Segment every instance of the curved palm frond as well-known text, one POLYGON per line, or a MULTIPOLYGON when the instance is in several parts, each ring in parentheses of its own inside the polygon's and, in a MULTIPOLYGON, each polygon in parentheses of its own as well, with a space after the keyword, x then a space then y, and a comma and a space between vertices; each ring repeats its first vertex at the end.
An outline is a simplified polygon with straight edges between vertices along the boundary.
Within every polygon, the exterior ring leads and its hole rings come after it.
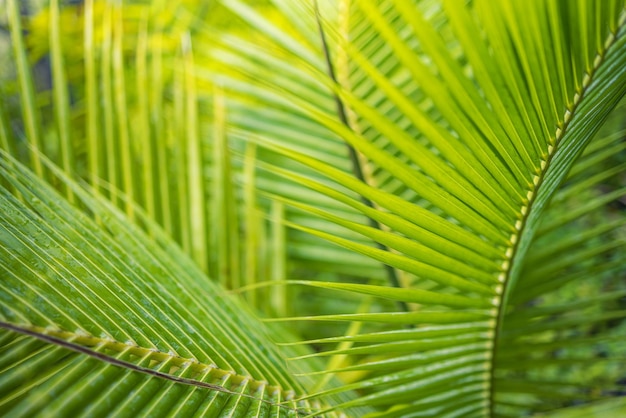
POLYGON ((112 398, 122 412, 126 409, 146 412, 167 406, 183 413, 221 408, 248 411, 277 409, 280 414, 311 406, 295 401, 295 395, 305 390, 301 382, 292 378, 293 367, 287 369, 284 357, 249 311, 231 297, 220 292, 214 283, 206 278, 194 264, 167 239, 160 246, 145 236, 108 203, 100 202, 65 178, 74 195, 101 221, 99 225, 65 201, 40 179, 4 153, 2 161, 2 180, 16 189, 13 194, 3 188, 2 201, 2 318, 4 358, 2 403, 16 414, 27 415, 50 402, 49 393, 55 393, 55 403, 46 407, 67 413, 74 408, 88 414, 111 410, 112 398), (134 398, 135 390, 155 392, 149 399, 134 398), (87 393, 100 394, 95 402, 87 393))
POLYGON ((626 92, 626 17, 625 2, 531 2, 359 0, 312 2, 277 0, 253 8, 240 0, 203 5, 192 1, 170 12, 163 1, 151 5, 87 0, 84 7, 64 9, 52 0, 43 32, 51 60, 51 96, 34 87, 15 0, 8 0, 20 109, 7 102, 0 110, 0 148, 1 223, 2 405, 25 416, 44 405, 49 413, 208 414, 234 416, 329 414, 380 417, 520 416, 592 401, 581 413, 624 408, 620 403, 593 402, 619 394, 623 355, 624 239, 624 108, 617 105, 626 92), (77 18, 83 47, 73 51, 63 38, 63 19, 77 18), (265 320, 263 325, 241 301, 247 301, 265 320), (92 191, 77 185, 71 178, 86 178, 92 191), (597 135, 614 107, 615 118, 597 135), (74 377, 85 374, 89 385, 79 384, 74 377), (31 171, 11 156, 30 161, 31 171))
MULTIPOLYGON (((623 5, 617 2, 599 10, 537 3, 530 9, 514 4, 497 5, 476 2, 469 6, 447 1, 443 9, 425 14, 409 2, 364 2, 344 3, 355 17, 354 32, 328 31, 342 51, 349 76, 342 86, 325 84, 352 112, 351 126, 345 127, 314 98, 321 93, 292 89, 282 79, 257 66, 272 68, 278 60, 289 62, 290 73, 301 67, 303 80, 323 71, 305 54, 294 54, 297 39, 286 30, 279 34, 237 1, 227 6, 268 37, 273 49, 239 63, 235 73, 221 51, 212 56, 226 68, 219 84, 252 101, 264 101, 275 94, 281 101, 275 112, 305 115, 357 149, 375 174, 364 184, 330 162, 332 155, 320 157, 323 148, 304 151, 297 128, 287 134, 289 143, 274 141, 275 127, 251 136, 256 143, 318 172, 312 176, 298 167, 272 167, 273 172, 335 199, 386 226, 382 231, 289 195, 276 186, 275 198, 314 217, 330 221, 390 248, 391 252, 296 222, 286 224, 367 256, 416 277, 409 289, 395 290, 386 287, 312 282, 311 286, 363 293, 419 305, 415 313, 324 315, 319 320, 393 321, 404 316, 431 330, 427 317, 441 319, 449 306, 456 313, 466 307, 485 316, 478 328, 462 327, 434 341, 404 339, 406 330, 397 329, 397 341, 388 342, 389 334, 362 338, 374 344, 327 352, 323 355, 367 356, 345 370, 382 369, 397 358, 389 352, 443 351, 462 342, 482 344, 482 355, 460 352, 437 371, 398 354, 399 371, 393 368, 347 387, 373 392, 348 404, 388 405, 390 416, 411 416, 428 406, 428 413, 482 414, 486 408, 503 415, 498 403, 510 389, 493 364, 495 355, 510 345, 505 314, 510 302, 523 295, 522 269, 536 234, 541 234, 540 221, 551 216, 545 210, 574 162, 624 93, 623 71, 619 70, 623 56, 623 5), (480 388, 455 398, 459 409, 450 408, 450 399, 433 400, 468 384, 457 376, 459 369, 480 388), (345 188, 374 202, 376 209, 362 205, 359 198, 341 191, 345 188), (586 30, 573 31, 564 22, 572 21, 586 30), (259 82, 257 74, 268 75, 259 82)), ((570 262, 584 260, 620 246, 620 241, 609 241, 605 248, 571 255, 570 262)), ((542 262, 543 274, 535 278, 548 284, 546 273, 565 267, 542 262)), ((236 57, 251 57, 248 50, 231 40, 227 50, 240 49, 236 57)), ((359 336, 314 340, 319 342, 359 341, 359 336)), ((597 199, 596 206, 621 196, 619 191, 597 199)), ((595 318, 599 321, 623 317, 621 310, 595 318)), ((534 321, 526 316, 529 325, 514 335, 530 334, 534 321)), ((581 393, 559 394, 561 405, 581 393)), ((608 225, 589 232, 593 237, 612 227, 608 225)), ((533 387, 516 374, 521 386, 533 387)), ((544 325, 559 328, 558 322, 544 325)), ((311 8, 306 18, 314 19, 311 8)))

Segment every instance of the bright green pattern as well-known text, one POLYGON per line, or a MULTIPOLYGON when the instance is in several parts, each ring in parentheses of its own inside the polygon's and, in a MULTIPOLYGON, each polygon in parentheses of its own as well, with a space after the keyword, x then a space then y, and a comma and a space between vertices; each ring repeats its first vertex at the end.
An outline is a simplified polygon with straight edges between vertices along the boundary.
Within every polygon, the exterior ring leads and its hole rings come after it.
MULTIPOLYGON (((235 417, 316 415, 386 417, 514 417, 618 395, 624 374, 624 248, 624 105, 619 103, 626 91, 626 13, 624 1, 535 1, 531 2, 371 0, 320 1, 319 10, 337 83, 328 76, 313 2, 278 0, 252 7, 241 0, 136 3, 89 0, 77 8, 53 0, 36 19, 20 19, 16 0, 7 0, 13 67, 3 77, 0 135, 0 409, 9 416, 190 415, 235 417), (52 88, 49 94, 37 90, 25 45, 35 45, 31 54, 50 54, 52 88), (347 145, 356 150, 364 181, 355 178, 347 145), (401 285, 392 286, 382 265, 391 266, 401 285), (337 115, 337 102, 346 109, 347 125, 337 115)), ((609 400, 573 412, 619 411, 622 406, 609 400)))

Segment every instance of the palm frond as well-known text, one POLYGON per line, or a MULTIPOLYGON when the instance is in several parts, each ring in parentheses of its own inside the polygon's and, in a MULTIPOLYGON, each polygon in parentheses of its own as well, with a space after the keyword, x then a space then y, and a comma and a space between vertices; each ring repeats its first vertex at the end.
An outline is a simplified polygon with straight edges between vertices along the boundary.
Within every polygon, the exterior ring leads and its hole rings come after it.
MULTIPOLYGON (((289 60, 293 68, 302 68, 305 79, 320 66, 293 54, 295 38, 287 32, 266 34, 274 49, 247 61, 240 72, 214 70, 213 74, 227 90, 256 101, 280 94, 280 106, 275 111, 303 114, 353 146, 385 179, 373 188, 319 158, 320 149, 304 153, 295 129, 288 144, 276 142, 272 126, 254 136, 255 142, 327 177, 322 181, 298 168, 268 167, 272 171, 332 197, 384 225, 386 230, 376 230, 283 194, 279 188, 275 193, 280 201, 394 249, 391 253, 324 231, 288 221, 290 228, 308 232, 414 275, 413 289, 395 290, 387 287, 330 283, 309 283, 316 287, 340 289, 419 304, 420 309, 446 310, 440 306, 491 309, 492 320, 485 323, 482 364, 478 359, 474 371, 484 386, 483 396, 473 397, 469 414, 480 413, 499 404, 499 387, 506 391, 490 362, 506 341, 506 311, 521 285, 523 264, 547 214, 546 209, 572 165, 624 93, 623 72, 615 69, 623 58, 623 12, 619 4, 607 4, 604 10, 592 10, 603 19, 584 26, 584 35, 561 26, 567 18, 582 25, 592 11, 583 6, 567 7, 537 4, 530 11, 511 4, 495 6, 479 2, 468 6, 448 1, 443 9, 425 15, 409 2, 386 2, 378 4, 362 1, 350 5, 357 33, 327 32, 352 64, 354 81, 341 86, 326 82, 326 88, 341 99, 353 113, 353 125, 347 128, 318 106, 320 93, 292 89, 280 80, 258 82, 254 75, 275 60, 289 60), (433 253, 433 245, 419 246, 430 233, 442 244, 433 253), (489 249, 472 254, 475 262, 470 268, 466 254, 481 245, 489 249), (368 208, 358 202, 358 195, 366 196, 378 209, 368 208), (347 186, 357 197, 332 191, 347 186), (403 187, 384 188, 391 178, 403 187), (443 248, 466 247, 462 250, 439 252, 443 248), (409 81, 393 74, 411 74, 409 81)), ((352 385, 371 390, 366 403, 392 406, 413 400, 421 378, 429 382, 428 371, 410 375, 415 386, 404 385, 403 371, 393 371, 352 385), (390 386, 398 379, 390 392, 378 385, 386 378, 390 386)), ((391 344, 360 346, 322 354, 375 355, 392 351, 391 344)), ((581 249, 570 256, 570 263, 591 258, 620 246, 619 240, 588 252, 581 249)), ((542 263, 537 282, 546 282, 546 273, 567 267, 568 260, 560 257, 558 264, 542 263)), ((258 29, 265 28, 237 2, 228 6, 258 29)), ((581 214, 622 196, 619 190, 592 203, 581 214)), ((219 49, 212 57, 230 68, 219 49)), ((360 321, 374 318, 361 314, 344 316, 360 321)), ((317 319, 340 319, 342 315, 325 315, 317 319)), ((407 340, 402 349, 417 349, 407 340)), ((243 49, 237 57, 251 56, 243 49)), ((600 315, 595 320, 606 321, 608 317, 600 315)), ((474 330, 468 335, 481 339, 474 330)), ((545 324, 558 329, 557 322, 545 324)), ((405 408, 403 414, 419 409, 405 408)), ((620 317, 620 311, 608 316, 620 317)))
POLYGON ((270 1, 254 7, 241 0, 208 3, 189 1, 180 6, 87 0, 83 8, 65 8, 53 0, 43 17, 30 20, 32 33, 25 34, 16 1, 7 1, 16 79, 0 93, 8 98, 0 110, 0 235, 1 313, 0 406, 25 416, 43 407, 50 413, 213 414, 219 416, 340 415, 383 417, 521 416, 590 401, 591 405, 573 413, 620 410, 622 403, 602 400, 622 393, 624 316, 624 152, 623 97, 626 92, 626 8, 623 0, 599 2, 531 2, 364 0, 333 2, 270 1), (26 44, 50 56, 52 87, 36 88, 26 44), (63 31, 68 9, 81 25, 80 49, 69 47, 63 31), (87 386, 75 381, 86 374, 87 386))
POLYGON ((246 309, 230 297, 221 294, 214 283, 206 278, 194 264, 167 240, 168 249, 160 247, 127 222, 122 214, 107 203, 100 202, 67 180, 75 195, 102 223, 101 227, 71 206, 47 185, 5 154, 2 161, 2 177, 19 191, 22 202, 4 188, 2 196, 2 268, 3 284, 2 321, 4 348, 16 358, 7 362, 3 374, 6 384, 2 403, 23 415, 49 401, 46 393, 56 390, 58 407, 67 412, 65 403, 79 402, 83 412, 110 407, 108 391, 116 392, 120 408, 138 408, 147 413, 165 402, 169 408, 185 408, 187 397, 197 398, 195 408, 215 408, 214 403, 230 404, 244 411, 250 408, 310 408, 304 404, 280 405, 305 389, 287 371, 284 356, 274 345, 246 309), (133 390, 145 390, 160 391, 151 403, 134 405, 133 390), (93 383, 76 387, 71 384, 76 372, 93 383), (90 403, 86 392, 95 390, 103 395, 98 402, 90 403), (128 375, 123 384, 111 380, 110 374, 128 375), (271 363, 258 361, 258 355, 274 357, 271 363), (20 373, 22 366, 32 371, 35 375, 20 373), (245 325, 245 314, 251 322, 245 325), (28 365, 17 359, 27 359, 28 365), (236 319, 237 325, 227 323, 236 319))

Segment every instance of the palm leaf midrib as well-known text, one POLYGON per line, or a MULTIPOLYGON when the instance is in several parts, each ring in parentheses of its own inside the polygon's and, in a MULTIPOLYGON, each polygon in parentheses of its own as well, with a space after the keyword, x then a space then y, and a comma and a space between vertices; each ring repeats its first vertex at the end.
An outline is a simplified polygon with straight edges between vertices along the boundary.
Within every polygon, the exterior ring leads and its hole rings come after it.
MULTIPOLYGON (((589 95, 589 89, 593 88, 593 82, 607 61, 606 58, 608 54, 616 54, 615 49, 619 48, 619 41, 626 32, 626 10, 622 10, 619 19, 619 25, 616 31, 608 35, 603 50, 598 50, 593 68, 588 72, 586 72, 581 80, 581 90, 575 93, 570 106, 564 111, 563 116, 557 123, 554 138, 549 139, 551 143, 547 149, 547 153, 540 163, 538 172, 534 177, 527 194, 528 202, 520 208, 521 220, 516 223, 516 233, 511 236, 512 245, 507 252, 509 259, 507 267, 499 279, 502 283, 501 298, 498 307, 497 323, 495 329, 492 357, 495 366, 491 368, 490 405, 491 416, 494 415, 495 378, 496 369, 495 364, 498 354, 498 339, 504 323, 504 318, 506 311, 508 295, 512 288, 517 277, 521 270, 520 265, 524 263, 527 247, 520 251, 520 246, 532 241, 537 228, 528 228, 528 221, 529 217, 539 218, 543 212, 547 202, 543 202, 538 209, 534 205, 547 176, 551 176, 554 157, 560 150, 565 137, 574 129, 571 122, 577 116, 577 112, 589 95)), ((570 158, 566 168, 557 171, 554 176, 559 180, 552 180, 550 186, 550 196, 554 193, 574 162, 575 158, 570 158)), ((597 124, 594 129, 589 129, 584 140, 586 144, 601 125, 597 124)))

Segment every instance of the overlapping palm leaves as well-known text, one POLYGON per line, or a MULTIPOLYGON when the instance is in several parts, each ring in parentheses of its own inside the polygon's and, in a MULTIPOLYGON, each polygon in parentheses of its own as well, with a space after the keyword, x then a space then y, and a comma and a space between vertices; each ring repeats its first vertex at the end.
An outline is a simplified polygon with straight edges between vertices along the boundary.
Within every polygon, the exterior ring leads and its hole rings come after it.
POLYGON ((29 148, 32 173, 3 153, 2 289, 4 333, 3 405, 23 414, 43 404, 51 411, 93 413, 114 408, 124 414, 205 413, 219 416, 324 413, 340 409, 357 416, 513 416, 606 397, 619 392, 623 306, 623 216, 613 202, 623 199, 623 123, 619 113, 606 132, 591 140, 626 91, 626 15, 623 2, 425 2, 348 0, 319 4, 322 32, 328 41, 331 63, 325 61, 314 3, 283 1, 256 9, 236 0, 209 9, 207 20, 198 23, 184 7, 168 18, 161 3, 134 14, 131 6, 88 1, 78 12, 84 25, 84 78, 66 79, 55 1, 50 8, 54 120, 43 119, 21 41, 15 1, 9 1, 26 142, 3 122, 1 144, 15 156, 29 148), (241 295, 269 321, 298 322, 289 333, 281 324, 266 323, 267 330, 224 289, 246 286, 241 295), (59 186, 64 198, 54 194, 41 177, 59 186), (73 381, 88 369, 90 385, 73 381), (66 82, 80 98, 69 104, 66 82), (219 19, 238 17, 239 25, 223 25, 219 19), (69 178, 88 179, 88 192, 69 178), (337 101, 346 112, 347 124, 337 115, 337 101), (46 165, 43 151, 63 169, 46 165), (97 387, 104 394, 92 401, 89 392, 97 387), (336 82, 327 75, 329 66, 337 73, 336 82), (353 174, 357 164, 363 173, 362 180, 353 174), (202 272, 222 283, 215 287, 202 272))

